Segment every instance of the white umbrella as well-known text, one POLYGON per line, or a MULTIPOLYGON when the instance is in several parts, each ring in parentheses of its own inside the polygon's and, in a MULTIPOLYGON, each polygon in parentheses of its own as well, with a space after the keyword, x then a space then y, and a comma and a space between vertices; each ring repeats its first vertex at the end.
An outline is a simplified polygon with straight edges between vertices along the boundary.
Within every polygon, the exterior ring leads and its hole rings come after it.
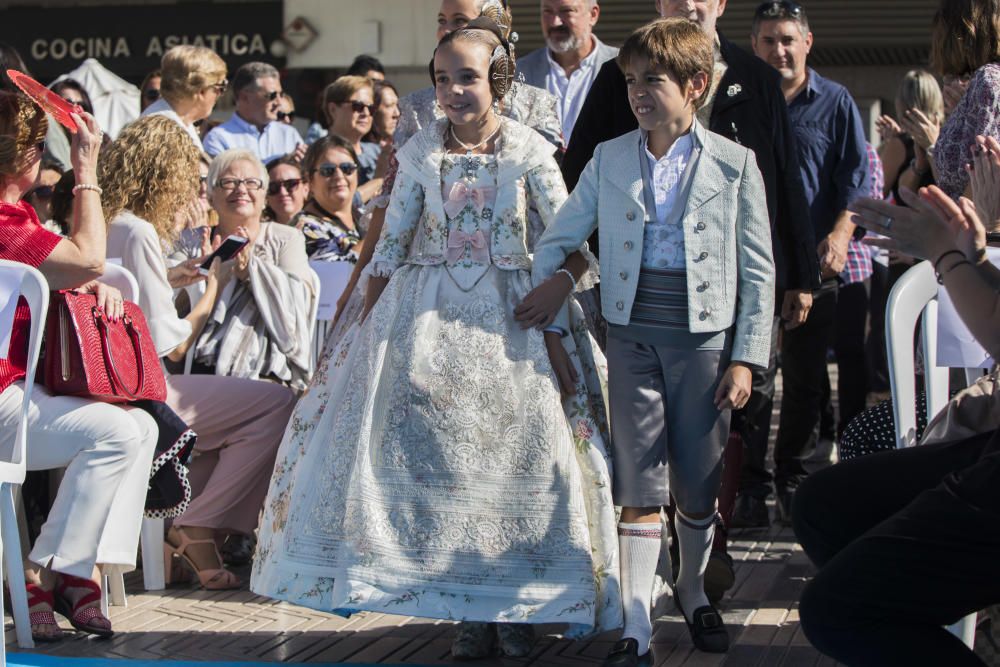
POLYGON ((114 139, 122 128, 139 116, 140 100, 140 92, 139 88, 116 75, 99 63, 96 59, 88 58, 78 68, 58 78, 54 83, 67 78, 71 78, 79 82, 90 96, 94 109, 94 115, 104 132, 114 139))

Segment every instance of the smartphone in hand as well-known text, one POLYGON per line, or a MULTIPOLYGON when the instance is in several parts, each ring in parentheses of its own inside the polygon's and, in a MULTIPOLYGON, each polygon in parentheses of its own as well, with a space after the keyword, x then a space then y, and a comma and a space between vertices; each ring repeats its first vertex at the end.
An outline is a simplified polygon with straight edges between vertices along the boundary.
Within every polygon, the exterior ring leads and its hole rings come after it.
POLYGON ((215 258, 219 258, 223 262, 228 261, 234 257, 249 243, 249 239, 236 235, 229 235, 223 242, 198 268, 199 273, 203 275, 207 275, 210 267, 215 258))

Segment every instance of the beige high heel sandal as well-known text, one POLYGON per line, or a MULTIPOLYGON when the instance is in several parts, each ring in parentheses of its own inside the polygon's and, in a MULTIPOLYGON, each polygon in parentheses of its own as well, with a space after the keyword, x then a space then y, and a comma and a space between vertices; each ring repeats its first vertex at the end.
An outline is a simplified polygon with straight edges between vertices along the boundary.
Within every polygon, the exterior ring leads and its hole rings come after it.
POLYGON ((214 539, 191 539, 181 527, 175 526, 173 528, 181 543, 173 546, 167 539, 164 543, 165 583, 169 585, 173 578, 172 565, 174 556, 178 557, 188 568, 194 572, 203 588, 207 590, 228 590, 241 588, 242 582, 238 576, 221 566, 222 559, 214 539), (191 557, 186 554, 186 550, 190 546, 199 544, 211 544, 221 567, 199 570, 191 557))

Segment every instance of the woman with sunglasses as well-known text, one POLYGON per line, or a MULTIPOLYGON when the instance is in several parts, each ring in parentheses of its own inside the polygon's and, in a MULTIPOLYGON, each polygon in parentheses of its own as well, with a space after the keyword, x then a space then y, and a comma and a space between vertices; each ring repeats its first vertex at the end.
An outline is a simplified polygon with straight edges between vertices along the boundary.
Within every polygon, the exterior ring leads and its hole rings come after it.
POLYGON ((211 115, 215 105, 228 86, 226 63, 213 51, 205 47, 181 45, 170 49, 162 56, 160 98, 145 108, 141 115, 163 115, 180 124, 200 150, 203 144, 195 124, 211 115))
POLYGON ((288 155, 272 160, 266 165, 269 177, 265 209, 264 214, 267 219, 284 225, 290 225, 293 219, 303 208, 309 195, 309 187, 303 175, 301 163, 293 156, 288 155))
POLYGON ((38 176, 31 190, 22 197, 30 204, 45 227, 54 232, 64 236, 68 232, 68 228, 64 229, 62 221, 52 221, 52 202, 55 186, 63 176, 64 171, 57 163, 43 160, 40 167, 38 176))
POLYGON ((307 252, 311 260, 332 261, 356 261, 362 238, 354 217, 353 200, 358 187, 359 173, 358 157, 351 143, 337 135, 328 135, 314 143, 308 150, 303 163, 304 172, 308 178, 307 185, 310 196, 302 211, 292 219, 291 223, 305 234, 307 252))
POLYGON ((371 131, 376 107, 374 101, 374 89, 371 80, 357 76, 342 76, 329 85, 324 92, 324 110, 329 119, 329 134, 340 136, 348 141, 356 155, 359 168, 358 179, 358 191, 362 202, 367 202, 379 192, 382 186, 382 170, 377 170, 381 149, 380 144, 362 141, 364 137, 371 131))

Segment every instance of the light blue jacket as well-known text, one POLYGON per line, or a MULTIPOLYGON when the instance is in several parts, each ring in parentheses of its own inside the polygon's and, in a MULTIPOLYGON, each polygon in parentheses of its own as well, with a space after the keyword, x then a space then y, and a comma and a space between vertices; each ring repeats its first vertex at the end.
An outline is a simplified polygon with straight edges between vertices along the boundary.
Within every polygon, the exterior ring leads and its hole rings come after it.
MULTIPOLYGON (((693 333, 719 332, 735 325, 731 360, 766 367, 770 350, 775 277, 769 221, 763 182, 753 152, 703 128, 695 121, 693 129, 702 154, 693 163, 694 172, 687 201, 676 204, 686 206, 683 218, 687 277, 689 330, 693 333)), ((566 203, 536 245, 533 260, 533 281, 537 286, 561 267, 567 255, 580 247, 596 227, 599 231, 602 312, 609 324, 628 325, 641 269, 645 212, 641 160, 646 158, 640 147, 641 133, 637 130, 599 145, 566 203)))

